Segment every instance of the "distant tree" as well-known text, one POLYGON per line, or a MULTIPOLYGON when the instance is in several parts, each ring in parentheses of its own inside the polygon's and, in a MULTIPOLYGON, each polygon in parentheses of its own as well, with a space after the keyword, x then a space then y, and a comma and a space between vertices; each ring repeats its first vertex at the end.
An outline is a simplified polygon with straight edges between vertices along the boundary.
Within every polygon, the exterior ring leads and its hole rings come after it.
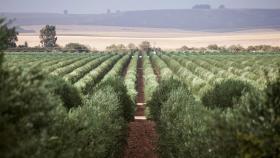
POLYGON ((159 47, 153 47, 153 49, 152 47, 153 51, 157 52, 161 52, 163 50, 159 47))
POLYGON ((219 46, 216 44, 211 44, 213 45, 209 45, 207 48, 210 50, 219 50, 219 46))
POLYGON ((4 18, 0 18, 0 51, 8 48, 9 47, 16 47, 16 42, 18 39, 17 37, 18 33, 19 32, 17 32, 15 27, 9 27, 9 24, 12 22, 5 23, 5 19, 4 18))
POLYGON ((126 45, 120 44, 117 45, 113 44, 111 45, 106 47, 106 51, 111 52, 120 53, 124 53, 128 52, 128 49, 124 46, 126 45))
POLYGON ((132 43, 129 43, 127 47, 131 52, 136 51, 138 49, 136 45, 132 43))
POLYGON ((0 19, 0 52, 7 48, 8 46, 8 34, 6 28, 7 27, 5 23, 4 24, 5 20, 6 19, 0 19))
POLYGON ((147 52, 151 51, 151 46, 150 42, 146 41, 144 41, 139 45, 139 49, 143 52, 149 53, 147 52))
POLYGON ((74 51, 81 52, 89 52, 90 50, 88 47, 82 44, 76 43, 71 43, 67 44, 64 48, 66 50, 74 51))
POLYGON ((25 40, 25 43, 22 45, 18 45, 19 48, 28 48, 28 44, 25 40))
POLYGON ((268 52, 273 51, 273 47, 270 45, 261 45, 261 50, 264 51, 270 51, 268 52))
POLYGON ((57 37, 56 36, 56 28, 55 26, 47 25, 45 27, 40 30, 40 37, 41 41, 40 41, 43 46, 43 47, 47 48, 51 48, 56 46, 57 37))
POLYGON ((192 7, 194 8, 191 9, 211 9, 211 6, 208 4, 198 4, 192 7))
POLYGON ((249 46, 247 49, 247 51, 252 52, 257 51, 256 47, 254 46, 249 46))
POLYGON ((254 51, 263 52, 279 52, 280 48, 280 47, 267 45, 257 45, 255 46, 249 46, 247 49, 247 51, 254 52, 254 51))
POLYGON ((8 40, 8 47, 12 48, 17 47, 16 42, 18 41, 17 34, 18 36, 18 32, 17 32, 15 27, 11 27, 13 28, 7 28, 8 36, 9 37, 8 40))
POLYGON ((184 45, 185 46, 183 46, 177 50, 181 51, 188 51, 192 48, 188 48, 190 47, 184 45))
POLYGON ((237 52, 241 52, 245 50, 241 45, 231 45, 228 49, 229 51, 237 53, 237 52))
POLYGON ((25 41, 24 45, 27 49, 28 45, 27 41, 25 41))
POLYGON ((220 46, 219 49, 221 51, 226 51, 228 49, 224 46, 220 46))
POLYGON ((206 48, 202 47, 196 49, 201 52, 206 52, 208 50, 206 48))
POLYGON ((276 46, 272 48, 272 51, 275 52, 280 52, 280 47, 276 46))

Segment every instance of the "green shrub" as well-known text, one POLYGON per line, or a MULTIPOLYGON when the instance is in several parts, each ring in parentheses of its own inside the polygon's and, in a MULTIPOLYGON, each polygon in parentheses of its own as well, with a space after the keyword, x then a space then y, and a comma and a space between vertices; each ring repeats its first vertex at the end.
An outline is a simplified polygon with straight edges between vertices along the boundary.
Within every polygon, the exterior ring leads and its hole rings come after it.
POLYGON ((120 157, 123 146, 125 142, 127 125, 123 116, 122 107, 119 96, 115 92, 114 88, 109 85, 103 85, 98 88, 89 98, 85 100, 83 105, 76 108, 72 108, 66 116, 60 115, 61 120, 57 114, 57 121, 52 132, 53 138, 45 152, 54 157, 67 158, 104 158, 111 158, 120 157))
POLYGON ((152 99, 148 102, 147 107, 149 110, 151 116, 148 117, 152 117, 155 121, 158 121, 160 117, 161 114, 160 113, 162 104, 166 102, 170 94, 170 93, 173 89, 177 89, 178 87, 185 86, 184 84, 177 80, 173 78, 171 78, 167 80, 162 80, 160 83, 160 84, 154 92, 152 96, 152 99))
POLYGON ((68 109, 72 108, 73 107, 78 107, 76 106, 82 105, 82 97, 79 91, 73 86, 72 85, 61 78, 55 76, 51 76, 48 81, 50 82, 51 89, 53 90, 54 94, 60 96, 60 98, 63 102, 63 105, 68 109))
POLYGON ((160 123, 158 129, 160 136, 159 140, 161 157, 167 157, 165 158, 174 157, 182 158, 187 157, 193 158, 202 157, 206 157, 208 158, 212 156, 209 152, 210 146, 208 141, 212 138, 208 132, 209 128, 207 128, 209 119, 211 119, 211 113, 204 107, 196 103, 195 99, 188 89, 181 87, 171 91, 167 101, 163 104, 161 110, 160 123))
POLYGON ((209 110, 202 105, 195 101, 194 97, 186 85, 175 79, 162 81, 162 82, 154 93, 151 102, 148 103, 148 105, 151 109, 151 113, 153 117, 157 122, 157 130, 159 134, 159 146, 160 156, 164 158, 175 157, 181 158, 188 157, 192 158, 203 157, 207 158, 217 156, 211 153, 212 147, 212 142, 211 123, 213 117, 217 112, 214 110, 209 110))
POLYGON ((122 82, 118 80, 113 83, 100 85, 93 94, 84 100, 82 106, 74 107, 67 111, 63 104, 69 106, 65 100, 69 95, 64 96, 67 91, 72 96, 76 97, 77 93, 73 93, 72 88, 63 81, 55 78, 50 78, 40 71, 35 69, 21 69, 5 70, 0 64, 0 115, 0 155, 4 158, 28 158, 32 157, 53 158, 57 157, 62 158, 110 158, 121 157, 121 152, 127 136, 127 117, 128 109, 123 108, 129 105, 129 100, 122 82))
POLYGON ((68 43, 64 48, 64 50, 74 52, 89 52, 90 50, 88 47, 82 44, 76 43, 68 43))
MULTIPOLYGON (((157 118, 157 130, 160 136, 159 143, 161 157, 189 157, 194 158, 198 157, 203 158, 226 158, 246 157, 250 158, 279 157, 280 141, 280 124, 279 120, 280 112, 279 108, 280 102, 280 80, 274 82, 270 82, 264 92, 254 89, 250 89, 250 91, 242 96, 239 101, 234 103, 234 108, 223 109, 217 108, 211 110, 197 103, 187 88, 183 86, 171 89, 171 91, 164 93, 166 98, 159 103, 160 107, 156 108, 161 116, 157 118)), ((158 89, 162 89, 161 84, 158 89)))
POLYGON ((215 134, 213 138, 212 136, 212 141, 215 146, 214 152, 221 157, 229 157, 229 155, 233 155, 230 157, 245 157, 252 158, 275 157, 280 157, 280 131, 280 112, 279 108, 280 102, 280 80, 278 79, 277 81, 268 83, 267 87, 264 91, 252 90, 243 96, 241 98, 239 102, 235 104, 235 108, 223 112, 219 115, 215 115, 214 120, 211 125, 213 130, 211 131, 215 134))
POLYGON ((53 119, 57 120, 53 124, 52 129, 50 133, 52 137, 49 140, 46 147, 41 150, 48 157, 73 158, 112 158, 121 157, 121 152, 126 141, 127 132, 126 109, 123 108, 128 105, 129 100, 125 100, 129 98, 125 93, 124 86, 121 81, 122 80, 108 79, 108 82, 102 83, 95 88, 93 93, 84 99, 84 102, 82 106, 71 108, 68 113, 58 109, 56 114, 53 119), (126 104, 122 103, 126 102, 126 104))
POLYGON ((246 92, 250 91, 253 87, 248 83, 238 80, 228 79, 230 80, 224 80, 220 82, 215 84, 213 88, 205 92, 201 99, 202 102, 204 106, 211 108, 215 108, 216 107, 224 109, 224 108, 233 107, 234 103, 239 100, 243 93, 246 92))
POLYGON ((137 93, 136 89, 137 75, 137 67, 138 55, 136 52, 131 58, 130 63, 129 63, 127 71, 125 75, 124 81, 128 91, 128 93, 130 97, 134 104, 135 103, 136 105, 136 99, 137 93))
POLYGON ((0 69, 0 125, 1 123, 0 132, 0 155, 5 158, 14 157, 24 158, 33 155, 33 157, 38 157, 41 147, 42 149, 50 136, 49 133, 50 129, 54 122, 54 117, 57 108, 61 107, 62 104, 58 97, 54 96, 48 88, 49 84, 46 80, 47 76, 38 70, 34 69, 29 70, 16 68, 17 69, 10 69, 4 68, 1 64, 0 69))
POLYGON ((276 82, 269 82, 264 92, 259 93, 255 92, 249 94, 243 98, 239 105, 241 109, 236 115, 240 114, 238 115, 241 116, 233 121, 240 121, 245 122, 238 127, 238 131, 236 131, 237 138, 240 146, 240 153, 242 157, 246 156, 250 158, 257 157, 280 157, 280 94, 280 77, 276 82))
POLYGON ((127 88, 126 87, 122 78, 118 77, 112 77, 110 78, 109 78, 105 81, 100 84, 101 85, 97 86, 97 90, 100 87, 107 86, 105 85, 110 86, 113 88, 113 92, 117 94, 117 95, 120 100, 120 105, 122 105, 121 109, 123 114, 122 116, 128 121, 133 120, 134 116, 135 107, 133 102, 128 94, 127 88))

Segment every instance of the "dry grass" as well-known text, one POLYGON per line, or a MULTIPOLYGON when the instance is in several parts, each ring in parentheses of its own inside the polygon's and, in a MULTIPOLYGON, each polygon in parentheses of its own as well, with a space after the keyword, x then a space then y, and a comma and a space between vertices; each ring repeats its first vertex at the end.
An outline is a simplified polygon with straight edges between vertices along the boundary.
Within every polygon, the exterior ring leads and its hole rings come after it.
MULTIPOLYGON (((279 46, 280 44, 280 31, 278 30, 264 29, 222 33, 204 32, 193 32, 181 30, 173 29, 142 28, 115 27, 101 26, 66 26, 59 25, 57 28, 58 39, 57 43, 62 46, 66 45, 67 43, 74 42, 81 43, 100 50, 104 50, 108 45, 115 44, 126 44, 132 43, 139 44, 144 40, 148 40, 154 45, 161 48, 166 49, 175 49, 179 48, 184 45, 191 47, 205 47, 211 44, 217 44, 223 46, 227 46, 235 44, 239 44, 243 46, 266 44, 268 45, 279 46)), ((36 33, 20 33, 19 38, 18 44, 23 44, 26 40, 30 46, 35 46, 39 45, 39 29, 43 26, 24 26, 23 28, 27 29, 31 29, 36 31, 36 33)))

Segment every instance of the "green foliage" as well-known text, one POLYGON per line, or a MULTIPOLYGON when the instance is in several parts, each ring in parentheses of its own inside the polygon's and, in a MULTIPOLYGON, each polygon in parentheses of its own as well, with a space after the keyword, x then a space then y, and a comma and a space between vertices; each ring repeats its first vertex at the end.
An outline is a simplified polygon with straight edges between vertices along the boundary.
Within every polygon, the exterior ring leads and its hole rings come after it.
POLYGON ((102 63, 96 68, 87 73, 86 75, 73 85, 76 87, 81 91, 84 93, 82 94, 88 94, 92 92, 92 90, 97 83, 102 79, 107 72, 111 70, 114 65, 121 57, 121 55, 116 55, 111 57, 104 62, 102 63))
POLYGON ((175 79, 171 78, 171 79, 161 81, 160 86, 158 86, 156 90, 154 92, 152 96, 152 98, 148 103, 147 105, 150 111, 150 113, 152 117, 155 121, 159 121, 159 119, 161 115, 161 109, 162 105, 166 102, 170 94, 170 93, 173 89, 177 89, 178 87, 185 86, 185 85, 181 83, 181 82, 175 79))
POLYGON ((57 37, 56 36, 56 27, 51 25, 47 25, 41 29, 40 32, 40 36, 39 36, 41 40, 40 42, 43 46, 43 47, 47 48, 51 48, 56 46, 57 37))
POLYGON ((123 146, 125 141, 127 125, 123 115, 123 106, 120 101, 119 94, 115 93, 114 88, 109 85, 100 85, 93 94, 85 100, 83 106, 71 109, 68 114, 61 113, 61 115, 56 115, 57 122, 53 125, 52 138, 48 145, 48 148, 45 148, 45 152, 48 153, 48 156, 64 158, 111 158, 120 157, 123 146))
MULTIPOLYGON (((58 157, 63 158, 110 158, 121 157, 121 154, 127 133, 127 121, 132 118, 132 103, 121 80, 122 79, 109 79, 106 83, 99 85, 91 95, 83 101, 83 105, 76 107, 81 101, 80 95, 77 90, 61 79, 54 77, 49 77, 38 70, 34 69, 4 69, 1 63, 0 72, 0 98, 1 102, 0 107, 0 121, 1 125, 0 130, 0 155, 4 158, 10 158, 14 157, 23 158, 37 157, 50 158, 58 157), (64 106, 71 109, 68 112, 64 106)), ((0 61, 2 63, 2 55, 0 61)))
POLYGON ((166 158, 173 157, 183 158, 185 157, 196 158, 198 157, 203 158, 215 157, 211 152, 212 145, 210 140, 212 139, 209 126, 209 122, 212 118, 212 111, 209 111, 204 107, 196 102, 193 96, 187 88, 181 87, 176 88, 171 91, 167 101, 162 105, 161 112, 160 121, 159 125, 158 130, 160 134, 160 142, 159 140, 161 157, 166 158))
POLYGON ((137 93, 136 89, 137 73, 137 67, 138 55, 136 54, 133 56, 132 56, 129 64, 128 67, 125 77, 125 85, 128 91, 128 93, 131 99, 135 104, 136 100, 136 97, 137 93))
POLYGON ((144 87, 145 101, 148 102, 150 100, 153 93, 157 86, 158 86, 157 77, 154 73, 154 71, 152 65, 150 61, 150 57, 146 55, 144 55, 143 58, 143 63, 144 83, 144 87))
POLYGON ((142 52, 149 53, 147 52, 151 51, 151 43, 148 41, 143 41, 139 46, 139 48, 142 52))
POLYGON ((1 51, 8 48, 9 47, 16 47, 16 41, 18 40, 17 38, 18 32, 17 32, 15 27, 9 27, 9 23, 5 23, 5 19, 4 19, 0 17, 0 51, 1 51))
POLYGON ((76 107, 80 105, 82 105, 82 97, 79 91, 72 85, 64 80, 60 78, 55 76, 51 76, 48 81, 51 82, 50 88, 52 89, 55 95, 60 96, 60 98, 63 102, 63 105, 68 109, 72 109, 70 108, 76 107))
POLYGON ((103 62, 111 56, 109 55, 105 55, 103 56, 95 58, 97 59, 92 60, 86 64, 74 70, 70 73, 66 74, 63 78, 69 82, 73 84, 83 77, 89 72, 97 67, 103 62))
POLYGON ((157 130, 160 136, 159 143, 161 157, 165 158, 174 157, 182 158, 187 157, 195 158, 200 157, 215 157, 210 154, 212 146, 211 141, 212 137, 210 132, 210 122, 215 111, 211 111, 196 102, 194 97, 186 85, 177 80, 172 79, 162 81, 158 88, 154 93, 152 100, 147 104, 151 110, 152 117, 156 120, 157 124, 157 130))
POLYGON ((251 85, 245 82, 237 80, 230 79, 228 80, 224 80, 220 82, 215 84, 213 88, 205 92, 201 99, 204 106, 211 108, 215 108, 216 107, 224 109, 224 108, 233 107, 235 101, 238 101, 244 92, 249 92, 252 87, 251 85))
POLYGON ((124 111, 123 112, 122 116, 128 121, 134 120, 132 119, 134 118, 133 115, 135 110, 134 108, 134 104, 129 95, 128 96, 128 92, 124 84, 124 82, 122 78, 118 77, 112 77, 107 79, 105 80, 107 81, 102 82, 97 88, 105 86, 111 86, 113 89, 112 93, 113 92, 117 95, 120 101, 120 105, 122 106, 120 110, 124 111))
POLYGON ((124 53, 124 52, 128 53, 128 50, 125 45, 121 44, 116 45, 114 44, 111 45, 106 47, 106 51, 110 52, 119 53, 124 53))
POLYGON ((35 69, 26 70, 22 69, 17 69, 7 70, 2 66, 0 70, 0 120, 1 125, 0 130, 0 137, 1 141, 0 146, 0 155, 5 158, 14 157, 28 157, 32 155, 36 157, 39 151, 45 144, 48 138, 49 134, 48 132, 54 121, 53 118, 56 108, 60 107, 61 103, 58 97, 54 96, 47 87, 49 83, 46 80, 46 75, 35 69))
POLYGON ((219 46, 216 44, 211 44, 210 46, 209 44, 207 48, 210 50, 219 50, 219 46))
POLYGON ((67 44, 64 48, 64 49, 76 52, 89 52, 90 50, 88 47, 82 44, 76 43, 71 43, 67 44))
POLYGON ((181 157, 221 158, 228 157, 226 158, 246 157, 250 158, 279 157, 280 142, 280 124, 279 120, 280 112, 279 108, 280 102, 279 96, 280 88, 280 80, 273 82, 269 82, 268 86, 263 92, 256 89, 252 89, 242 96, 234 103, 233 108, 222 109, 218 108, 213 109, 209 109, 196 102, 193 96, 186 86, 178 81, 171 80, 163 81, 154 93, 152 100, 148 103, 152 116, 157 123, 157 130, 160 136, 159 143, 161 157, 181 157))
POLYGON ((121 76, 124 70, 129 63, 131 59, 131 56, 130 55, 126 55, 124 56, 119 60, 117 62, 114 66, 104 77, 101 82, 105 81, 109 78, 121 76))
POLYGON ((246 157, 250 158, 257 157, 280 157, 280 107, 279 109, 280 101, 280 78, 273 82, 269 81, 267 88, 262 92, 252 92, 241 99, 243 100, 239 103, 240 109, 235 115, 240 116, 234 119, 234 121, 237 122, 239 121, 244 123, 237 127, 235 127, 235 133, 237 137, 240 148, 239 152, 242 157, 246 157))

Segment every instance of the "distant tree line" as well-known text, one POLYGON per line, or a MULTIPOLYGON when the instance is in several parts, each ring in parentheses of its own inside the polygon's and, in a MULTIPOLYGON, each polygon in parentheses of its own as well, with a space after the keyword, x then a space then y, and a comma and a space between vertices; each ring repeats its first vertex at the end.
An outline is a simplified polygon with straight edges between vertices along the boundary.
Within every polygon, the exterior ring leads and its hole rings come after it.
POLYGON ((207 47, 196 48, 184 46, 176 50, 181 51, 190 51, 207 52, 229 52, 233 53, 246 52, 280 52, 280 48, 279 46, 263 45, 250 46, 246 47, 246 48, 240 45, 232 45, 227 47, 225 46, 219 46, 216 44, 212 44, 207 47))
POLYGON ((151 52, 158 52, 162 51, 161 48, 156 47, 152 47, 150 42, 148 41, 144 41, 142 42, 138 45, 138 46, 132 43, 130 43, 126 46, 122 44, 117 44, 119 45, 114 44, 107 47, 106 46, 106 51, 111 52, 117 52, 115 53, 122 52, 128 53, 133 52, 141 52, 149 54, 151 52))
MULTIPOLYGON (((94 51, 90 47, 79 43, 68 43, 65 47, 61 47, 56 43, 57 41, 56 27, 51 25, 45 25, 40 31, 39 39, 40 38, 41 47, 34 47, 35 51, 39 49, 51 51, 56 50, 64 52, 87 52, 94 51)), ((243 52, 280 52, 280 47, 278 46, 262 45, 250 46, 246 48, 240 45, 232 45, 227 47, 223 46, 219 46, 216 44, 212 44, 205 48, 204 47, 200 48, 195 48, 184 46, 176 50, 185 51, 208 52, 230 52, 234 53, 243 52)), ((16 45, 18 32, 16 31, 16 27, 10 27, 11 22, 5 22, 6 20, 2 18, 0 21, 0 49, 15 48, 28 48, 27 52, 28 51, 32 51, 26 42, 22 45, 16 45)), ((127 53, 139 51, 148 53, 153 52, 157 52, 161 51, 161 48, 152 47, 150 41, 144 41, 137 46, 135 44, 131 43, 126 46, 122 44, 114 44, 106 47, 106 51, 108 52, 123 53, 127 53)), ((222 5, 221 8, 225 8, 222 5)), ((206 6, 202 6, 202 8, 206 6)))

